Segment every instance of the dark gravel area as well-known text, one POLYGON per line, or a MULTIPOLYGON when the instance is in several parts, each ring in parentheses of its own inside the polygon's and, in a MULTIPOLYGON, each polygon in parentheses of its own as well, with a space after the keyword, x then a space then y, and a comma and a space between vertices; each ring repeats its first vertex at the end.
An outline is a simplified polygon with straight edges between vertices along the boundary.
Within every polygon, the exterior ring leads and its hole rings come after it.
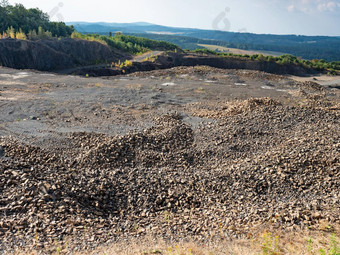
POLYGON ((35 94, 30 99, 2 100, 4 120, 0 123, 4 133, 0 138, 0 253, 17 248, 29 248, 41 249, 45 253, 54 253, 56 241, 68 243, 69 251, 92 249, 105 243, 150 235, 167 240, 177 240, 192 239, 201 241, 214 240, 221 238, 244 238, 265 228, 272 228, 284 231, 295 231, 308 228, 318 230, 325 221, 330 226, 340 224, 340 124, 340 108, 333 91, 313 84, 300 84, 279 76, 268 75, 261 73, 233 73, 242 82, 248 84, 256 79, 263 84, 248 85, 249 99, 243 99, 212 97, 213 90, 210 86, 215 86, 216 93, 223 91, 220 71, 203 74, 208 79, 215 75, 217 84, 203 85, 201 78, 189 68, 186 74, 196 77, 196 81, 185 81, 187 76, 174 78, 173 82, 178 84, 184 79, 182 86, 162 86, 157 93, 164 96, 160 104, 154 104, 146 97, 163 78, 157 78, 156 72, 150 73, 151 79, 129 77, 129 81, 122 80, 112 85, 119 95, 110 94, 109 87, 112 81, 104 80, 89 92, 85 92, 90 83, 98 84, 97 80, 82 81, 77 90, 84 88, 82 97, 74 98, 73 105, 64 98, 75 91, 65 78, 65 89, 54 88, 39 96, 43 109, 53 94, 57 111, 62 106, 75 109, 73 116, 62 112, 47 115, 35 114, 30 119, 14 122, 10 121, 9 104, 17 107, 19 113, 26 114, 24 107, 28 101, 39 110, 35 94), (283 86, 291 86, 292 93, 275 92, 271 97, 256 97, 256 86, 262 86, 269 82, 283 86), (122 98, 121 104, 113 103, 103 103, 107 97, 122 98), (19 127, 26 124, 28 133, 17 134, 19 127), (142 102, 125 103, 126 98, 139 98, 142 102), (93 94, 102 95, 102 99, 95 102, 93 94), (202 86, 208 86, 204 93, 200 92, 202 86), (176 97, 178 102, 166 101, 176 97), (90 108, 99 103, 101 108, 90 108))

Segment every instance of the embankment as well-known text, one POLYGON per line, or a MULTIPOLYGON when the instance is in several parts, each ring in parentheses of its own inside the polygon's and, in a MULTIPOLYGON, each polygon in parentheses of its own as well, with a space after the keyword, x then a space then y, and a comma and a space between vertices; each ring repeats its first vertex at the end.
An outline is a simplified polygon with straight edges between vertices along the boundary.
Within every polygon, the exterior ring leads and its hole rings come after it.
POLYGON ((65 38, 61 39, 56 39, 33 41, 28 41, 12 39, 4 39, 0 40, 0 65, 7 67, 18 69, 33 69, 43 71, 52 71, 65 69, 74 67, 101 63, 105 63, 108 61, 113 61, 125 57, 123 54, 113 51, 107 46, 97 42, 93 42, 76 39, 65 38))
POLYGON ((71 73, 78 75, 101 76, 112 76, 138 72, 150 71, 154 70, 165 69, 181 66, 207 66, 224 69, 239 69, 263 71, 269 73, 282 75, 287 74, 301 76, 305 76, 318 73, 316 70, 293 64, 280 64, 273 62, 244 59, 235 57, 222 57, 214 55, 205 55, 194 53, 180 53, 166 52, 154 59, 150 59, 149 61, 133 62, 131 67, 113 68, 105 66, 100 66, 94 67, 94 66, 79 68, 71 73))
POLYGON ((111 63, 120 60, 131 59, 131 55, 113 49, 106 45, 96 42, 77 39, 64 38, 62 39, 56 39, 33 41, 27 41, 11 39, 4 39, 0 40, 0 65, 7 67, 18 69, 33 69, 43 71, 58 71, 62 70, 66 73, 71 73, 79 75, 100 76, 111 76, 136 72, 141 71, 149 71, 159 69, 165 69, 180 66, 195 66, 202 65, 224 69, 241 69, 256 70, 276 74, 286 74, 302 76, 310 74, 316 74, 317 71, 303 66, 292 64, 287 64, 283 65, 275 62, 262 61, 246 59, 235 57, 223 57, 214 55, 191 53, 183 53, 165 52, 155 58, 148 61, 137 61, 133 62, 132 66, 120 68, 112 67, 111 63), (108 63, 108 66, 102 64, 108 63))

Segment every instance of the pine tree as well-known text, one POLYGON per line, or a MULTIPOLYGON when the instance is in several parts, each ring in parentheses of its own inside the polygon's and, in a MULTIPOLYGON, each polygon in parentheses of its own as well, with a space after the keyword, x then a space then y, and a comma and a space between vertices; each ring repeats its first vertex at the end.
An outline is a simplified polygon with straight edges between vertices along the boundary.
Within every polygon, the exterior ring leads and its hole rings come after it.
POLYGON ((26 34, 23 32, 21 28, 20 27, 19 32, 16 33, 16 39, 23 40, 27 40, 26 34))
POLYGON ((43 39, 45 37, 45 33, 43 28, 40 26, 38 28, 38 37, 39 39, 43 39))
POLYGON ((33 40, 37 39, 37 35, 36 30, 30 30, 28 34, 28 38, 29 40, 33 40))
POLYGON ((49 31, 47 31, 44 33, 44 37, 47 38, 52 38, 53 36, 51 32, 49 31))
POLYGON ((15 39, 15 29, 11 26, 12 27, 8 28, 6 32, 10 38, 15 39))
POLYGON ((2 35, 0 33, 0 38, 8 38, 8 34, 5 32, 3 32, 2 35))

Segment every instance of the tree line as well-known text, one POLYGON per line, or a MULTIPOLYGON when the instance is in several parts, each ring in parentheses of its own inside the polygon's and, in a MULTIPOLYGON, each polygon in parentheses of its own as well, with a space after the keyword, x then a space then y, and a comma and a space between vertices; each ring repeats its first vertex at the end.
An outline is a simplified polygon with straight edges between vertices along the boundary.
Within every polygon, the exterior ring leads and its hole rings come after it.
POLYGON ((244 54, 222 53, 217 52, 209 49, 197 49, 195 50, 187 51, 202 54, 211 54, 223 57, 239 59, 258 61, 265 62, 274 62, 281 65, 296 65, 320 71, 325 71, 331 75, 337 75, 340 70, 340 61, 329 62, 323 59, 319 59, 307 60, 291 55, 287 54, 280 56, 276 57, 272 56, 265 56, 262 54, 256 54, 252 55, 244 54))
POLYGON ((74 31, 74 26, 68 26, 63 22, 51 22, 47 13, 44 12, 37 8, 33 8, 27 9, 21 4, 10 5, 7 0, 2 0, 0 3, 0 33, 2 38, 7 37, 15 38, 20 39, 27 39, 25 38, 33 39, 37 38, 37 39, 53 37, 69 37, 74 31))
POLYGON ((168 42, 162 41, 158 41, 140 37, 135 36, 125 35, 119 32, 115 33, 115 35, 109 34, 108 36, 95 34, 82 34, 77 32, 73 32, 70 38, 82 39, 92 41, 96 41, 122 51, 128 52, 132 54, 141 54, 151 50, 156 50, 173 51, 181 48, 176 45, 168 42))

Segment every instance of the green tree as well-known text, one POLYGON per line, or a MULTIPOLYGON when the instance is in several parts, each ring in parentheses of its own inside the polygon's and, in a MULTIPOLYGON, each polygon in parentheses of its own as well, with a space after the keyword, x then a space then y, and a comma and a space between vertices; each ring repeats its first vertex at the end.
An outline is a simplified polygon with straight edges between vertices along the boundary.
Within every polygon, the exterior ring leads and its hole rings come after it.
POLYGON ((17 4, 13 6, 9 5, 7 1, 0 1, 0 33, 6 31, 8 27, 13 27, 15 31, 19 31, 20 27, 22 29, 23 33, 28 34, 32 29, 37 31, 40 26, 46 31, 50 31, 53 36, 62 37, 67 37, 71 35, 74 30, 74 26, 66 26, 66 24, 62 22, 50 22, 49 17, 47 14, 36 8, 26 9, 22 4, 17 4))
POLYGON ((15 30, 11 25, 11 27, 7 29, 6 33, 10 38, 14 39, 15 37, 15 30))
POLYGON ((20 27, 19 32, 16 33, 16 39, 23 40, 27 40, 26 34, 24 33, 23 32, 21 28, 20 27))
POLYGON ((40 26, 38 28, 38 37, 39 39, 43 39, 45 35, 45 33, 44 29, 40 26))
POLYGON ((33 40, 37 39, 37 34, 35 29, 31 30, 30 30, 28 34, 28 38, 29 40, 33 40))

